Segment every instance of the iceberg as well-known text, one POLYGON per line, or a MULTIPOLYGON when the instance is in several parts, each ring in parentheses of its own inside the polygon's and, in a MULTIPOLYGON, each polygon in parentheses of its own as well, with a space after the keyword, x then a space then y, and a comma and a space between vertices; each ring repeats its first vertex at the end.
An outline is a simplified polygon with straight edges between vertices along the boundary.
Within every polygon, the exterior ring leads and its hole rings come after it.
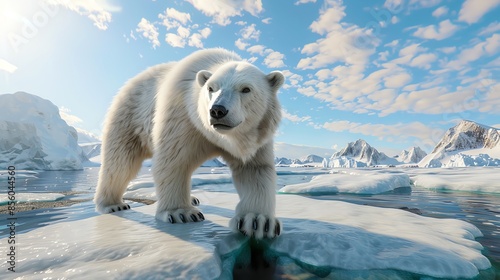
POLYGON ((12 165, 19 169, 44 170, 77 170, 82 169, 82 162, 87 160, 77 142, 78 138, 76 129, 70 126, 60 117, 58 108, 48 100, 23 92, 18 92, 13 94, 4 94, 0 96, 0 165, 12 165))

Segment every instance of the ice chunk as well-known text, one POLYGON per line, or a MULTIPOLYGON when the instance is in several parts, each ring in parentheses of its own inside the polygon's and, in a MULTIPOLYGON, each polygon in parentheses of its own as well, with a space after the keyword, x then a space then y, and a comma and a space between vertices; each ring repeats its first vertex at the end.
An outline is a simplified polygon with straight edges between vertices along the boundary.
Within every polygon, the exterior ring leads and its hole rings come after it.
POLYGON ((310 182, 288 185, 280 189, 279 192, 284 193, 304 193, 320 195, 323 194, 348 193, 359 194, 377 194, 395 190, 399 188, 410 188, 410 179, 408 175, 404 173, 395 171, 393 172, 374 170, 358 170, 350 172, 346 171, 335 172, 331 174, 320 175, 314 176, 310 182))
POLYGON ((435 169, 421 169, 411 171, 415 174, 413 179, 416 186, 430 189, 441 190, 451 190, 477 192, 492 193, 500 193, 500 181, 498 180, 500 172, 500 167, 478 167, 476 168, 441 168, 437 175, 435 169))
MULTIPOLYGON (((61 199, 65 197, 65 195, 58 193, 35 193, 23 192, 19 192, 14 195, 16 203, 23 202, 45 202, 56 201, 61 199)), ((3 196, 0 196, 0 205, 5 205, 9 201, 10 201, 7 195, 3 196)))

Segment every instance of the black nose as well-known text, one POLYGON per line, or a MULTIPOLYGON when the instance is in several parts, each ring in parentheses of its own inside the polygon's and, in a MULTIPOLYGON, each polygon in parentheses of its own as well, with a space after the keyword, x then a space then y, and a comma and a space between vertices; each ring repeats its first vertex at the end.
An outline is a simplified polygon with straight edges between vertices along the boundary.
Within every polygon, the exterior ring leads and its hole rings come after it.
POLYGON ((228 111, 224 106, 220 105, 213 105, 211 109, 210 110, 210 116, 215 119, 220 119, 227 115, 228 111))

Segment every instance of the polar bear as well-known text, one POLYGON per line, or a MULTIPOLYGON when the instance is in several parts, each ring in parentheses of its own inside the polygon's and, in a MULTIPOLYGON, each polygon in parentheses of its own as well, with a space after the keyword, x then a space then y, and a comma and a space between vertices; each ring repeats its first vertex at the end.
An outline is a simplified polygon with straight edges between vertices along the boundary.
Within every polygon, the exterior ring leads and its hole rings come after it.
POLYGON ((281 118, 281 111, 277 93, 285 78, 281 72, 274 71, 266 75, 253 65, 244 61, 235 53, 222 49, 207 49, 198 51, 177 62, 171 62, 151 67, 127 82, 114 99, 105 119, 102 147, 102 162, 94 200, 97 212, 106 213, 130 209, 129 205, 123 202, 122 197, 130 180, 136 176, 144 159, 153 158, 153 174, 158 202, 156 218, 165 222, 176 223, 197 222, 206 219, 197 207, 199 201, 190 195, 191 174, 205 161, 216 156, 222 156, 231 169, 233 181, 240 199, 229 225, 233 231, 257 238, 274 238, 282 233, 282 224, 275 216, 275 197, 276 175, 274 166, 273 137, 281 118))

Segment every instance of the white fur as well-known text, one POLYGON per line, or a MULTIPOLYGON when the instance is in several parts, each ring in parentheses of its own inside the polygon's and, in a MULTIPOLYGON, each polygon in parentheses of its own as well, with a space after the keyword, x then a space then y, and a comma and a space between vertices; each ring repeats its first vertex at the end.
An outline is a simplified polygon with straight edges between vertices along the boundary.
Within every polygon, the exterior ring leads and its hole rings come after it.
POLYGON ((192 172, 207 159, 220 155, 225 159, 232 171, 234 184, 240 197, 235 216, 230 223, 232 229, 258 238, 267 237, 272 238, 281 232, 281 224, 275 217, 275 193, 276 179, 272 139, 281 117, 277 93, 285 79, 279 71, 266 75, 252 65, 243 61, 234 53, 221 49, 209 49, 196 52, 180 61, 155 66, 148 69, 126 83, 115 98, 109 110, 104 127, 102 154, 103 159, 94 201, 98 211, 106 213, 129 209, 121 198, 130 180, 135 177, 144 159, 153 156, 153 175, 157 191, 157 218, 163 221, 185 222, 201 220, 202 216, 197 208, 192 205, 190 190, 192 172), (219 119, 210 118, 211 105, 220 105, 227 109, 227 115, 219 119), (227 131, 216 126, 220 123, 233 128, 227 131), (270 231, 263 230, 267 222, 270 231))

